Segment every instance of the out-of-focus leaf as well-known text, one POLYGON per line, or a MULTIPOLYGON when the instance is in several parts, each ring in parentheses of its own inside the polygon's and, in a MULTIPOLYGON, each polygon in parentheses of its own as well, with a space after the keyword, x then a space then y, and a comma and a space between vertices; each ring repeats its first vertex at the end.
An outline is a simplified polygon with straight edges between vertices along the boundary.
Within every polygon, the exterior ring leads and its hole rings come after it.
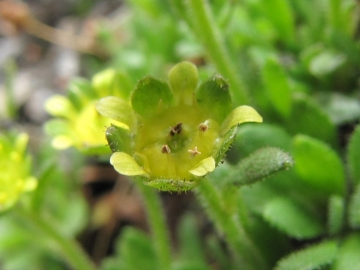
POLYGON ((344 198, 339 196, 330 196, 328 207, 328 230, 331 235, 335 234, 340 233, 344 225, 345 204, 344 198))
POLYGON ((342 53, 335 52, 329 51, 322 51, 321 53, 313 58, 310 63, 309 69, 310 73, 316 76, 320 77, 329 74, 333 72, 337 69, 344 64, 347 59, 345 55, 342 53))
POLYGON ((305 239, 312 238, 318 236, 323 233, 324 229, 318 218, 308 212, 300 207, 293 201, 287 198, 275 198, 267 203, 264 208, 262 214, 265 220, 269 222, 273 226, 290 236, 294 237, 298 239, 305 239))
POLYGON ((358 125, 351 137, 348 147, 347 160, 348 160, 349 168, 353 178, 356 183, 360 183, 360 125, 358 125))
POLYGON ((332 269, 335 270, 356 270, 360 269, 360 258, 359 254, 360 246, 360 237, 359 233, 357 233, 349 236, 341 243, 338 254, 337 255, 332 269))
POLYGON ((351 197, 350 201, 349 208, 348 218, 349 224, 352 228, 356 229, 360 228, 360 185, 359 183, 351 197))
MULTIPOLYGON (((304 249, 291 254, 279 261, 275 269, 278 270, 314 270, 319 269, 325 266, 330 264, 336 257, 338 248, 336 241, 327 241, 319 244, 313 245, 308 247, 304 249)), ((342 268, 345 269, 350 269, 348 268, 342 268)))
POLYGON ((263 78, 266 89, 270 100, 277 112, 281 115, 286 118, 290 115, 291 109, 291 91, 288 79, 286 75, 284 70, 278 62, 271 58, 269 58, 263 68, 263 78))
POLYGON ((329 146, 322 142, 313 138, 303 135, 296 135, 293 140, 293 152, 295 163, 294 167, 302 179, 308 183, 311 187, 315 188, 320 192, 324 194, 332 194, 343 195, 345 192, 345 178, 344 169, 340 157, 329 146))

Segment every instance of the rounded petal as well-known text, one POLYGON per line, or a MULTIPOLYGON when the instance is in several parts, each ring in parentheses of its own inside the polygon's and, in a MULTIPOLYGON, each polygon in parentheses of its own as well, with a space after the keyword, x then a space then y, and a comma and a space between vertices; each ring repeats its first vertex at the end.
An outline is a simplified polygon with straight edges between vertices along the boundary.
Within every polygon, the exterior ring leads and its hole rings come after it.
POLYGON ((151 77, 146 77, 139 81, 134 90, 131 97, 131 103, 134 110, 136 112, 140 115, 145 118, 149 118, 155 113, 164 108, 167 108, 168 106, 173 104, 173 97, 172 93, 168 84, 162 81, 155 79, 151 77))
POLYGON ((193 175, 196 176, 203 176, 211 172, 215 169, 215 161, 213 157, 209 157, 200 161, 195 167, 188 171, 193 175))
POLYGON ((128 128, 132 129, 134 127, 135 121, 132 108, 131 107, 128 102, 125 101, 119 98, 112 96, 107 97, 103 98, 96 104, 96 108, 99 113, 104 116, 112 119, 122 123, 128 126, 128 128))
POLYGON ((234 126, 247 122, 261 122, 263 121, 262 117, 258 114, 256 110, 249 106, 244 105, 236 108, 229 114, 222 124, 221 129, 221 135, 223 136, 234 126))
POLYGON ((138 164, 131 156, 126 153, 122 152, 116 152, 110 157, 110 162, 114 167, 116 171, 124 175, 133 176, 138 175, 142 175, 147 176, 147 173, 138 164))
POLYGON ((193 95, 197 87, 198 81, 198 71, 195 65, 189 62, 184 61, 174 66, 169 72, 168 76, 170 85, 174 95, 175 99, 178 104, 180 103, 190 105, 193 103, 193 95))

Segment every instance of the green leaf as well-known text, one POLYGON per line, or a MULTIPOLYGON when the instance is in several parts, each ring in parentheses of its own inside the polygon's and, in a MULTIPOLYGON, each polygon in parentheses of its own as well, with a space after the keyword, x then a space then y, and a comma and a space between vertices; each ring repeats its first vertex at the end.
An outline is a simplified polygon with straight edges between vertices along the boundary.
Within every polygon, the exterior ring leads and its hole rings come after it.
POLYGON ((347 237, 340 246, 339 251, 336 257, 337 257, 332 269, 335 270, 356 270, 360 269, 360 258, 359 254, 360 246, 360 235, 358 232, 357 234, 353 234, 347 237))
POLYGON ((198 71, 195 65, 189 62, 184 61, 176 65, 170 70, 168 75, 169 79, 169 83, 174 94, 175 100, 177 104, 182 103, 190 106, 193 102, 194 94, 197 87, 198 81, 198 71))
POLYGON ((282 170, 286 170, 290 168, 293 164, 291 156, 279 149, 271 147, 266 147, 258 150, 253 153, 248 157, 242 160, 238 165, 234 166, 229 172, 228 176, 226 177, 223 176, 222 180, 221 180, 223 184, 242 185, 247 185, 252 184, 258 181, 263 180, 273 174, 282 170))
POLYGON ((123 72, 117 71, 113 69, 106 69, 94 75, 92 79, 92 85, 94 89, 97 93, 99 97, 112 96, 116 96, 121 98, 127 100, 133 87, 132 83, 127 75, 123 72))
POLYGON ((103 98, 96 104, 96 108, 99 113, 104 116, 110 118, 126 125, 128 128, 133 129, 135 124, 135 121, 132 109, 129 103, 119 98, 111 96, 103 98))
POLYGON ((291 91, 288 79, 286 74, 284 70, 280 64, 276 60, 269 58, 263 68, 263 78, 266 90, 270 100, 277 111, 281 115, 286 118, 289 117, 291 110, 291 91))
MULTIPOLYGON (((336 257, 338 249, 336 241, 326 241, 319 244, 313 245, 308 247, 304 249, 291 254, 284 258, 279 261, 275 269, 278 270, 314 270, 319 269, 326 265, 328 265, 332 263, 336 257)), ((344 269, 350 269, 348 268, 341 268, 344 269)))
POLYGON ((294 135, 299 133, 308 135, 315 138, 322 140, 333 145, 336 145, 336 132, 334 124, 331 121, 328 115, 322 110, 320 105, 316 103, 309 97, 301 93, 297 93, 293 98, 293 105, 291 115, 286 125, 288 131, 294 135))
POLYGON ((347 59, 345 55, 342 53, 340 53, 332 51, 321 51, 321 53, 314 57, 311 61, 309 66, 309 70, 312 75, 319 77, 329 74, 333 72, 340 67, 345 63, 347 59))
POLYGON ((105 133, 107 141, 108 141, 110 148, 113 152, 124 152, 128 153, 130 152, 131 144, 131 140, 130 135, 128 131, 113 125, 109 127, 108 127, 105 133))
POLYGON ((278 197, 268 202, 265 206, 262 213, 265 220, 269 222, 272 225, 288 235, 298 239, 307 239, 311 238, 316 237, 323 233, 323 227, 318 218, 312 215, 304 209, 297 205, 294 201, 287 198, 282 198, 278 197))
POLYGON ((336 196, 331 196, 329 200, 328 211, 328 230, 330 235, 334 235, 340 233, 343 228, 344 224, 345 206, 345 202, 343 197, 338 196, 334 195, 336 196))
POLYGON ((349 168, 354 181, 357 183, 360 183, 360 125, 358 125, 352 135, 348 146, 347 157, 349 168))
POLYGON ((260 2, 267 16, 273 24, 277 30, 279 36, 287 43, 292 43, 294 40, 294 36, 295 32, 294 27, 294 15, 289 4, 288 0, 266 0, 268 1, 260 2))
POLYGON ((211 118, 215 120, 220 124, 232 110, 232 104, 229 90, 229 86, 223 77, 219 75, 214 75, 213 77, 205 81, 201 84, 196 92, 196 99, 199 107, 205 112, 210 115, 211 118))
POLYGON ((110 159, 110 163, 114 166, 115 170, 120 173, 129 176, 142 175, 146 176, 147 174, 142 167, 139 166, 136 162, 129 154, 122 152, 114 152, 110 159))
POLYGON ((349 220, 349 224, 352 228, 356 229, 360 228, 360 184, 358 184, 354 192, 351 197, 349 207, 349 211, 348 215, 349 220))
POLYGON ((313 138, 303 135, 296 135, 293 140, 293 152, 295 163, 295 168, 299 176, 312 187, 325 194, 331 194, 344 195, 345 191, 345 180, 344 169, 340 157, 329 146, 322 142, 313 138))
POLYGON ((122 236, 120 240, 120 244, 117 249, 123 265, 123 270, 154 270, 158 269, 157 264, 155 253, 152 247, 151 240, 142 232, 133 228, 129 227, 124 231, 122 236))
POLYGON ((239 127, 235 141, 233 146, 230 150, 227 156, 229 161, 233 163, 247 156, 257 149, 264 147, 276 147, 282 149, 286 151, 290 151, 291 143, 291 137, 286 133, 284 129, 277 126, 264 123, 260 125, 256 124, 247 124, 239 127))
POLYGON ((164 82, 151 77, 146 77, 139 81, 136 86, 132 94, 131 99, 132 106, 135 112, 136 112, 144 118, 148 118, 165 108, 172 104, 173 104, 173 96, 170 89, 168 84, 164 82))
POLYGON ((221 125, 221 135, 223 136, 228 133, 229 130, 233 127, 241 124, 247 122, 262 122, 263 120, 261 116, 259 115, 255 109, 251 107, 246 105, 242 105, 234 109, 227 117, 223 122, 221 125))

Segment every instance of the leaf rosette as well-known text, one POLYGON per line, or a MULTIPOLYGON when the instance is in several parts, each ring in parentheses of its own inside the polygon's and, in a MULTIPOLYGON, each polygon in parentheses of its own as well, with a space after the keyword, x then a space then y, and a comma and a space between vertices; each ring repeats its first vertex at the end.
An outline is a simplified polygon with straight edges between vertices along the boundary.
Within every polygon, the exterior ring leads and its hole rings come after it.
POLYGON ((113 153, 110 162, 119 173, 130 176, 140 176, 144 178, 146 184, 162 190, 175 191, 181 191, 188 190, 196 186, 200 178, 213 171, 223 158, 227 150, 235 138, 239 124, 246 122, 262 122, 262 117, 250 106, 240 106, 233 109, 228 85, 225 79, 219 75, 215 75, 198 85, 198 71, 195 65, 189 62, 181 62, 173 67, 168 73, 168 83, 151 77, 146 77, 139 81, 132 92, 129 100, 113 96, 106 97, 100 100, 96 107, 100 114, 115 120, 123 125, 112 124, 106 131, 106 138, 113 153))

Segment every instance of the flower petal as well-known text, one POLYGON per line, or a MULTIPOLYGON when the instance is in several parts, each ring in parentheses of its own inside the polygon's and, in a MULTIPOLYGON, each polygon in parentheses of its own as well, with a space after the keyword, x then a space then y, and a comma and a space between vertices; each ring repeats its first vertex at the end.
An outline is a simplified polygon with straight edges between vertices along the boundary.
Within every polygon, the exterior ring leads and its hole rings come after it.
POLYGON ((103 98, 96 104, 96 108, 99 113, 104 116, 120 122, 126 125, 131 129, 135 126, 135 121, 132 108, 131 108, 130 104, 122 99, 112 96, 108 97, 103 98))
POLYGON ((173 96, 171 92, 170 88, 168 84, 164 82, 151 77, 146 77, 139 81, 134 90, 132 94, 131 101, 132 106, 135 112, 136 112, 145 118, 148 118, 163 108, 165 108, 173 104, 173 96))
POLYGON ((196 98, 198 106, 203 110, 213 119, 220 123, 222 122, 231 111, 232 107, 231 96, 230 97, 229 87, 227 83, 223 77, 219 75, 214 75, 213 77, 205 81, 201 84, 196 92, 196 98))
POLYGON ((188 171, 193 175, 198 176, 203 176, 210 172, 212 172, 215 168, 215 162, 214 158, 210 156, 210 157, 204 159, 199 162, 195 167, 188 171))
POLYGON ((221 129, 221 136, 224 136, 233 126, 241 124, 247 122, 261 122, 263 121, 262 117, 258 114, 256 110, 249 106, 244 105, 236 108, 232 111, 224 121, 222 124, 221 129))
POLYGON ((131 156, 126 153, 122 152, 116 152, 111 156, 110 161, 110 163, 114 166, 115 170, 122 174, 130 176, 141 175, 147 176, 147 174, 136 162, 131 156))
POLYGON ((63 117, 67 119, 74 119, 76 116, 76 110, 73 105, 66 97, 59 95, 55 95, 51 97, 45 102, 45 109, 48 113, 52 115, 52 116, 63 117))
POLYGON ((195 92, 198 82, 198 71, 195 65, 189 62, 184 61, 174 66, 169 72, 168 76, 170 85, 172 90, 177 104, 182 104, 191 105, 193 102, 193 95, 195 92))

